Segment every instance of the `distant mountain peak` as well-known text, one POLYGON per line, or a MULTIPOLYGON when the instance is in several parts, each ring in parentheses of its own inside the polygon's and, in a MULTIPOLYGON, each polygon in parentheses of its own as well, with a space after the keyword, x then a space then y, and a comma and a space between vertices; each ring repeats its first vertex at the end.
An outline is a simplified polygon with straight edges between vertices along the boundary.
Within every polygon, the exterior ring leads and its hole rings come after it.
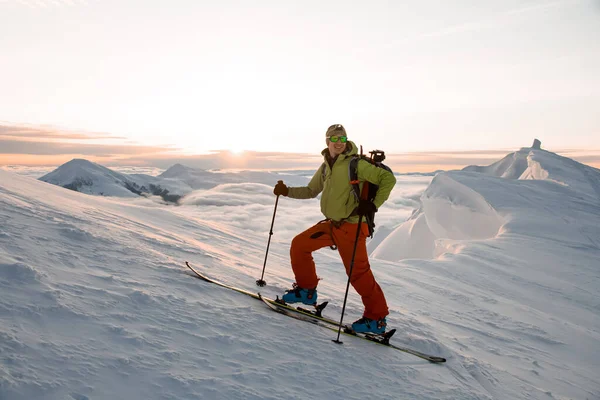
POLYGON ((174 165, 167 169, 167 171, 188 171, 193 169, 193 168, 185 166, 185 165, 178 163, 174 164, 174 165))
POLYGON ((63 165, 63 166, 66 165, 85 164, 98 165, 88 160, 84 159, 75 158, 71 160, 64 164, 63 165))
POLYGON ((47 181, 47 180, 61 176, 66 179, 67 175, 71 176, 76 175, 80 177, 87 174, 92 173, 95 171, 102 173, 106 173, 110 174, 114 172, 108 168, 85 159, 79 159, 75 158, 63 164, 53 171, 40 178, 40 180, 47 181))
POLYGON ((586 165, 569 158, 541 148, 541 141, 535 138, 532 147, 524 147, 517 151, 510 153, 500 160, 487 166, 477 166, 473 165, 463 168, 463 171, 476 172, 509 179, 532 180, 540 180, 551 181, 574 189, 596 197, 600 197, 600 170, 586 165))
POLYGON ((194 171, 198 171, 196 169, 189 167, 179 163, 177 163, 170 167, 165 171, 161 174, 158 176, 165 178, 172 178, 184 175, 187 175, 194 171))
POLYGON ((125 175, 85 159, 73 159, 57 168, 53 171, 38 179, 42 181, 85 193, 94 194, 129 196, 134 195, 126 187, 132 184, 132 180, 125 175))

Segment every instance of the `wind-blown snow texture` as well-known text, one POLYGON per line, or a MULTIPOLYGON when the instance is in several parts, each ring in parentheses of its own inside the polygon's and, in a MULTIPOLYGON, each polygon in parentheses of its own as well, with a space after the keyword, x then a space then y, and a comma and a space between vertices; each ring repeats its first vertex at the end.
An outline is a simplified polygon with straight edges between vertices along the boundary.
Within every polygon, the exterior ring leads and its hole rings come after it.
MULTIPOLYGON (((268 311, 262 303, 189 277, 182 263, 187 259, 210 276, 253 291, 262 267, 274 199, 263 179, 277 179, 276 174, 239 183, 232 182, 192 193, 182 207, 163 206, 144 198, 105 198, 79 193, 0 170, 0 399, 279 399, 283 398, 350 399, 600 399, 600 315, 600 171, 541 150, 522 149, 502 168, 439 173, 416 201, 411 177, 399 178, 397 193, 378 214, 378 220, 409 204, 418 209, 409 220, 390 233, 373 251, 372 267, 389 300, 389 323, 398 329, 395 342, 449 358, 445 365, 433 365, 412 356, 350 338, 341 346, 333 344, 330 331, 268 311)), ((316 200, 299 201, 283 198, 275 225, 262 294, 274 296, 290 286, 289 241, 294 233, 320 218, 316 209, 306 218, 304 204, 318 209, 316 200)), ((339 318, 346 280, 336 253, 324 249, 315 255, 321 278, 319 297, 332 301, 326 311, 330 317, 339 318)), ((362 307, 356 293, 350 292, 346 321, 359 317, 362 307)))

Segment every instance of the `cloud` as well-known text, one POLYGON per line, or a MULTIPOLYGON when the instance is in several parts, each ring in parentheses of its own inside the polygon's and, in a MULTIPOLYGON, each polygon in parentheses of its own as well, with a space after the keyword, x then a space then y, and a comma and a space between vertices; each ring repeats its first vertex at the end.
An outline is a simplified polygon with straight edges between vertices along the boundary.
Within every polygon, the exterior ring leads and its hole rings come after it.
POLYGON ((167 150, 162 147, 126 145, 111 145, 93 144, 71 143, 58 143, 50 141, 23 141, 0 138, 0 151, 5 154, 25 154, 42 155, 65 154, 85 154, 93 156, 108 157, 118 155, 123 155, 145 153, 143 154, 161 153, 167 150))
POLYGON ((124 140, 127 138, 101 133, 97 133, 93 132, 83 133, 54 129, 50 127, 45 128, 41 127, 15 126, 0 125, 0 137, 19 138, 33 138, 38 139, 43 138, 60 139, 64 140, 69 139, 81 140, 98 139, 120 139, 124 140))
MULTIPOLYGON (((210 221, 216 223, 221 223, 225 214, 230 224, 235 228, 237 233, 241 235, 263 233, 266 243, 273 215, 275 200, 272 186, 254 183, 242 183, 240 184, 222 184, 211 189, 195 191, 185 196, 180 202, 189 209, 196 210, 204 221, 210 221)), ((276 229, 276 235, 272 243, 273 247, 283 246, 282 252, 286 252, 283 248, 289 247, 289 241, 297 234, 323 219, 320 209, 318 199, 301 200, 286 198, 281 198, 278 202, 276 229)))
POLYGON ((18 165, 6 165, 4 166, 0 165, 0 169, 6 170, 12 172, 22 175, 34 178, 36 179, 54 170, 56 167, 34 167, 18 165))
POLYGON ((232 206, 249 206, 258 204, 263 205, 268 205, 272 204, 273 196, 273 188, 267 185, 252 183, 246 183, 242 184, 224 184, 208 190, 201 190, 190 193, 181 200, 181 204, 188 205, 217 206, 215 207, 232 206))
MULTIPOLYGON (((179 163, 193 168, 206 169, 266 170, 277 171, 293 170, 306 176, 312 175, 319 167, 323 161, 321 154, 264 152, 248 151, 236 155, 228 150, 216 150, 206 154, 184 155, 179 148, 167 146, 148 146, 129 143, 125 138, 110 135, 105 133, 68 131, 50 127, 39 127, 0 125, 0 165, 51 165, 58 166, 74 158, 84 158, 112 168, 125 166, 153 168, 163 170, 179 163)), ((392 154, 388 153, 385 163, 398 173, 421 172, 432 172, 438 170, 459 169, 469 165, 489 165, 509 153, 519 149, 501 149, 497 150, 478 150, 392 154)), ((559 150, 550 150, 596 167, 600 166, 600 151, 577 149, 559 150)))
POLYGON ((58 155, 82 155, 100 157, 114 157, 136 155, 160 154, 176 150, 167 146, 147 146, 128 143, 124 137, 108 135, 104 133, 88 132, 78 132, 42 127, 18 126, 0 125, 0 155, 35 155, 39 156, 58 155), (96 143, 100 141, 106 143, 96 143))
POLYGON ((123 163, 131 162, 137 165, 144 160, 149 161, 155 166, 163 168, 167 168, 178 163, 194 168, 205 169, 262 169, 279 170, 305 168, 313 170, 317 168, 322 162, 322 156, 318 154, 288 153, 276 153, 247 151, 240 154, 235 154, 227 150, 216 150, 207 154, 191 155, 186 155, 173 153, 167 154, 158 154, 154 156, 149 160, 147 156, 142 156, 134 155, 128 158, 124 158, 119 161, 123 163))
POLYGON ((33 165, 44 165, 41 161, 44 157, 48 160, 46 165, 59 164, 66 162, 73 158, 84 158, 101 163, 107 166, 145 166, 165 169, 175 164, 180 163, 194 168, 207 169, 288 169, 303 165, 307 168, 313 168, 321 162, 321 155, 296 154, 269 152, 245 152, 241 154, 234 154, 227 150, 215 150, 207 154, 189 155, 183 154, 182 150, 171 146, 148 146, 127 142, 126 138, 97 132, 81 132, 42 126, 14 125, 0 124, 0 165, 13 163, 17 160, 24 164, 33 165), (38 160, 31 160, 37 156, 38 160))

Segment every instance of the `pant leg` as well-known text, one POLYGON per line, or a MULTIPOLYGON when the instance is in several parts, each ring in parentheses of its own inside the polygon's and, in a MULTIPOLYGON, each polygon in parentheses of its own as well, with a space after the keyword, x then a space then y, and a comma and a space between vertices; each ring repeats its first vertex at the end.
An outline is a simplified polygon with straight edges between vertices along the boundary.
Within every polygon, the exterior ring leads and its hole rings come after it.
MULTIPOLYGON (((377 320, 387 316, 389 312, 386 300, 383 291, 376 281, 371 270, 368 258, 366 243, 366 238, 368 234, 368 227, 364 222, 361 226, 361 232, 358 241, 350 283, 361 297, 365 308, 363 316, 368 318, 377 320)), ((334 228, 333 233, 340 254, 345 265, 347 274, 349 274, 358 225, 359 224, 343 223, 340 228, 334 228)))
POLYGON ((329 223, 319 223, 299 234, 292 240, 290 251, 291 264, 295 277, 296 282, 301 288, 310 289, 317 287, 318 281, 314 260, 312 256, 312 252, 321 248, 333 245, 333 241, 330 234, 331 228, 329 223))

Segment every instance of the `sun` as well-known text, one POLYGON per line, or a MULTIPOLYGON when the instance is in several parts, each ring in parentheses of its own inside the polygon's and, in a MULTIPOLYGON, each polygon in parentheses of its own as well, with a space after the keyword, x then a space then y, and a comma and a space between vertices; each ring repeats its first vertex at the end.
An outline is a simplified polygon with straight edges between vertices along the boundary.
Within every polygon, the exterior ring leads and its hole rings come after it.
POLYGON ((245 151, 245 149, 239 146, 234 146, 229 148, 229 152, 233 155, 236 156, 241 156, 245 151))

